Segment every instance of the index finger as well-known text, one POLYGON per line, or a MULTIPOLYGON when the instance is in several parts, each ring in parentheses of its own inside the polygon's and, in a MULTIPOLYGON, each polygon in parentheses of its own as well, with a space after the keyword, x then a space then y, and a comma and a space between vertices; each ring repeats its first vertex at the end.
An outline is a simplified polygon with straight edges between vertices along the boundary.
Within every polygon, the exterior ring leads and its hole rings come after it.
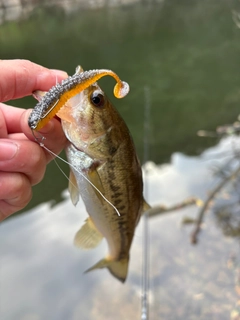
MULTIPOLYGON (((25 111, 25 109, 23 109, 11 106, 1 103, 0 104, 0 110, 2 117, 0 115, 0 130, 1 128, 1 121, 3 121, 6 127, 6 134, 13 133, 21 132, 21 128, 20 119, 22 115, 25 111)), ((4 135, 0 133, 0 137, 4 137, 4 135)), ((1 133, 1 129, 0 131, 1 133)))
POLYGON ((40 142, 42 137, 45 137, 44 144, 50 151, 50 152, 44 149, 45 154, 47 159, 47 162, 50 162, 54 157, 51 153, 51 150, 54 154, 58 154, 63 150, 67 143, 67 140, 62 128, 61 123, 60 121, 55 118, 51 119, 41 130, 37 132, 37 137, 34 137, 33 134, 32 130, 29 128, 28 123, 28 119, 31 111, 29 110, 25 110, 20 120, 22 131, 26 136, 29 140, 36 140, 39 136, 40 142))
POLYGON ((0 101, 3 102, 9 100, 20 98, 29 95, 31 95, 33 91, 38 90, 46 91, 58 82, 67 77, 67 73, 59 70, 51 70, 29 61, 25 60, 15 59, 17 60, 0 60, 0 101))

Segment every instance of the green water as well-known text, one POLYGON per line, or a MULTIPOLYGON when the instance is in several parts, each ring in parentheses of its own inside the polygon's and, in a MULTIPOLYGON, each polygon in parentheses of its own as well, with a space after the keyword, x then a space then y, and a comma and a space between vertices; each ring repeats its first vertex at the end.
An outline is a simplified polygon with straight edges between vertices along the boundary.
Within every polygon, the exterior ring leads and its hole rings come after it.
MULTIPOLYGON (((141 3, 129 6, 91 10, 80 10, 69 15, 65 14, 62 9, 54 7, 40 7, 35 9, 27 20, 6 23, 0 26, 0 59, 25 58, 51 68, 60 68, 73 75, 76 65, 81 64, 85 69, 106 68, 114 70, 123 79, 129 82, 132 92, 124 99, 118 102, 112 95, 113 79, 103 79, 100 83, 127 122, 136 144, 139 158, 143 160, 144 120, 144 107, 146 100, 143 88, 149 89, 150 101, 149 158, 157 163, 168 161, 172 153, 178 151, 191 155, 199 153, 207 147, 216 143, 214 139, 204 139, 196 136, 196 132, 200 129, 214 130, 217 125, 233 122, 239 114, 240 90, 239 64, 240 60, 240 32, 232 18, 232 10, 238 10, 237 4, 232 1, 182 1, 173 0, 155 4, 141 3)), ((68 183, 52 163, 43 183, 35 188, 35 195, 30 207, 40 202, 51 199, 59 202, 61 192, 68 183)), ((32 98, 14 101, 14 105, 30 108, 36 104, 32 98)))
MULTIPOLYGON (((239 64, 240 60, 240 31, 233 19, 232 12, 240 12, 239 1, 217 0, 166 0, 158 4, 145 1, 135 5, 91 10, 80 10, 68 15, 56 7, 37 7, 28 19, 6 23, 0 26, 0 59, 25 58, 51 68, 61 68, 72 74, 79 63, 86 69, 101 68, 110 68, 130 84, 131 92, 127 97, 119 101, 112 96, 114 82, 111 78, 98 81, 126 121, 133 136, 141 160, 146 159, 144 152, 144 138, 148 139, 148 159, 165 166, 150 165, 144 176, 147 201, 151 204, 176 205, 192 195, 205 200, 219 181, 212 173, 223 165, 228 173, 240 164, 238 160, 230 165, 229 158, 236 156, 240 142, 239 136, 224 139, 211 150, 218 140, 199 138, 195 133, 200 129, 215 130, 216 126, 233 122, 239 114, 240 90, 239 64)), ((22 320, 137 319, 141 318, 142 241, 143 237, 142 219, 136 231, 132 247, 128 278, 124 286, 116 280, 105 269, 86 274, 82 273, 106 254, 106 244, 102 243, 96 250, 84 251, 74 247, 72 243, 75 234, 87 216, 82 200, 76 209, 68 198, 62 201, 61 192, 66 188, 68 183, 53 161, 49 166, 44 180, 35 188, 32 201, 24 211, 29 213, 2 222, 0 232, 0 318, 6 320, 22 320), (52 209, 48 201, 56 205, 52 209)), ((201 208, 193 206, 177 210, 173 213, 151 218, 149 224, 149 318, 168 320, 238 320, 240 315, 239 300, 239 179, 235 179, 220 193, 204 216, 204 222, 198 245, 194 246, 190 244, 189 238, 195 226, 180 223, 184 218, 195 219, 201 208)), ((34 98, 29 97, 9 103, 26 108, 32 108, 35 104, 34 98)), ((67 172, 67 165, 60 165, 67 172)))

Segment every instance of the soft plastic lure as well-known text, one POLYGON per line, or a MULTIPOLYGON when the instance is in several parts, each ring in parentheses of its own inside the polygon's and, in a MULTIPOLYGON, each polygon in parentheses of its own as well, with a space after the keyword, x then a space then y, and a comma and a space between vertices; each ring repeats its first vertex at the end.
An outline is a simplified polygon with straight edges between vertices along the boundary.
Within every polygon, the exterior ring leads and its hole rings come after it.
POLYGON ((123 98, 127 95, 129 91, 129 86, 127 82, 121 81, 119 77, 113 71, 106 69, 98 69, 81 72, 82 68, 78 66, 74 75, 69 77, 61 82, 60 84, 57 84, 50 89, 36 105, 29 117, 28 122, 29 127, 33 130, 38 130, 40 129, 51 120, 61 107, 63 107, 68 100, 94 83, 101 78, 108 75, 113 77, 117 82, 114 88, 114 93, 115 97, 119 98, 123 98))

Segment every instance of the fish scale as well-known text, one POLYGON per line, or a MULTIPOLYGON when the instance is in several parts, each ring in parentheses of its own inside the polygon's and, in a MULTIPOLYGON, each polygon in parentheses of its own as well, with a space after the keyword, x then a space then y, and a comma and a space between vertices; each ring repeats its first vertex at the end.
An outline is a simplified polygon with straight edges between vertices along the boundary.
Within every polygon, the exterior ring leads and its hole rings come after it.
POLYGON ((56 114, 61 119, 62 127, 68 141, 66 148, 66 153, 70 167, 69 189, 73 204, 76 205, 81 195, 89 217, 77 233, 74 240, 75 245, 81 248, 90 249, 96 247, 104 237, 108 245, 108 255, 86 271, 101 268, 108 268, 111 274, 122 282, 127 279, 130 250, 136 227, 143 212, 149 208, 143 197, 143 187, 141 166, 138 160, 133 142, 126 124, 94 79, 100 75, 112 75, 117 81, 114 90, 115 96, 122 97, 127 94, 129 88, 127 83, 121 81, 116 74, 108 70, 94 70, 83 73, 82 69, 78 69, 75 75, 65 80, 48 92, 39 103, 39 107, 34 109, 29 119, 29 126, 33 129, 38 129, 48 121, 47 117, 51 117, 56 114), (82 86, 76 79, 85 79, 86 83, 82 86), (75 88, 75 79, 82 90, 75 88))
POLYGON ((88 229, 89 233, 86 236, 86 226, 82 227, 77 234, 75 243, 80 247, 84 247, 84 238, 91 237, 91 232, 95 232, 95 228, 106 240, 108 245, 109 251, 108 255, 87 271, 106 267, 120 281, 124 282, 127 276, 129 259, 129 253, 136 226, 144 210, 143 187, 141 167, 137 157, 134 145, 128 129, 124 121, 109 101, 99 86, 95 83, 86 89, 67 103, 66 107, 63 107, 57 115, 62 119, 62 123, 63 129, 70 143, 66 150, 68 161, 76 166, 78 170, 73 170, 78 187, 78 191, 81 195, 92 223, 93 227, 88 229), (93 163, 97 160, 99 164, 94 172, 90 170, 89 165, 83 166, 79 159, 78 150, 81 150, 93 163), (90 180, 119 211, 120 216, 117 215, 115 210, 105 201, 101 197, 94 188, 83 179, 82 174, 86 175, 86 178, 90 180), (96 107, 91 100, 92 94, 99 94, 104 101, 104 105, 100 107, 96 107))

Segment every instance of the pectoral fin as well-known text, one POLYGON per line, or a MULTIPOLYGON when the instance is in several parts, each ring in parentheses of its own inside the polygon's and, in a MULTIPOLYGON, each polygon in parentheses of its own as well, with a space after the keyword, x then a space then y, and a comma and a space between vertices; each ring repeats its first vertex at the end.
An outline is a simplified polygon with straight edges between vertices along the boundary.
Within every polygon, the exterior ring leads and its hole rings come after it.
POLYGON ((151 209, 151 207, 144 199, 142 214, 143 214, 150 209, 151 209))
MULTIPOLYGON (((101 179, 96 169, 90 169, 88 172, 88 178, 95 187, 103 194, 105 192, 102 184, 101 179)), ((102 203, 105 201, 99 192, 95 189, 94 190, 97 196, 102 203)))
POLYGON ((101 233, 98 231, 93 222, 91 218, 89 217, 86 221, 85 223, 76 234, 74 239, 74 243, 77 247, 85 249, 90 249, 94 248, 99 244, 103 237, 101 233))
POLYGON ((77 202, 78 204, 79 198, 79 191, 77 183, 75 176, 71 170, 70 169, 69 181, 68 190, 69 188, 70 197, 72 201, 72 203, 76 206, 77 202))

